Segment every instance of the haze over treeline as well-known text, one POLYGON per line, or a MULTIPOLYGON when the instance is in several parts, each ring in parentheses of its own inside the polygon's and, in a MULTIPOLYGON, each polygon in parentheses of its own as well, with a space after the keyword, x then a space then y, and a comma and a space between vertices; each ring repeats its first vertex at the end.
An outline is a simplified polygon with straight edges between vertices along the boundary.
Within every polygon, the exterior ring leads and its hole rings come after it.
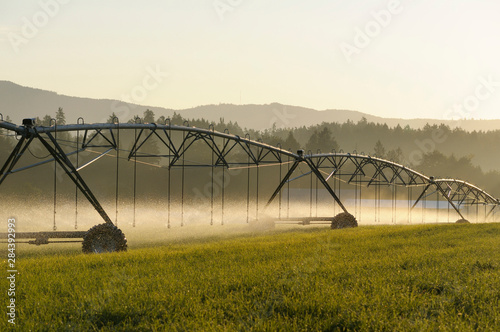
MULTIPOLYGON (((173 124, 178 125, 188 124, 200 128, 208 128, 212 123, 217 131, 228 131, 232 134, 243 136, 247 134, 254 140, 261 140, 266 143, 289 150, 304 149, 313 153, 337 151, 367 154, 391 160, 410 167, 426 175, 441 178, 458 178, 472 183, 500 198, 500 173, 497 166, 500 157, 496 150, 496 143, 500 138, 500 131, 479 131, 468 132, 459 128, 452 129, 445 125, 427 125, 420 129, 399 126, 391 127, 385 124, 375 124, 364 118, 357 122, 349 121, 342 123, 335 122, 291 128, 278 128, 274 125, 271 129, 261 130, 245 130, 237 123, 220 118, 216 123, 203 119, 186 119, 175 112, 169 121, 173 124)), ((12 175, 17 179, 4 182, 14 191, 37 192, 51 185, 51 177, 46 174, 53 168, 45 165, 24 172, 25 176, 18 174, 12 175)), ((116 163, 113 158, 103 158, 97 162, 102 164, 98 171, 84 170, 105 195, 110 195, 114 193, 110 178, 116 163)), ((148 184, 149 195, 165 191, 164 182, 154 180, 165 177, 164 169, 140 164, 140 181, 148 184)), ((48 126, 51 118, 56 118, 59 125, 66 123, 65 111, 60 107, 56 112, 37 119, 38 124, 48 126)), ((165 115, 157 116, 154 111, 148 109, 138 115, 143 123, 166 123, 165 115)), ((0 161, 3 163, 15 142, 13 138, 2 135, 0 139, 0 161)), ((133 133, 121 133, 121 148, 129 149, 133 140, 133 133)), ((40 149, 23 157, 24 161, 37 162, 39 157, 48 154, 40 149)), ((206 172, 189 174, 190 180, 194 183, 207 183, 206 172)), ((158 153, 163 149, 157 142, 149 142, 145 147, 149 152, 158 153)), ((131 163, 124 162, 123 171, 129 174, 119 181, 130 183, 131 163)), ((69 142, 76 139, 67 134, 58 137, 69 142)), ((147 161, 152 164, 161 164, 160 158, 151 158, 147 161)), ((109 114, 106 121, 111 122, 115 114, 109 114)), ((235 176, 232 181, 246 181, 235 176)), ((200 150, 200 156, 207 152, 200 150)), ((127 122, 134 122, 133 117, 127 122)))
MULTIPOLYGON (((203 118, 212 122, 218 122, 221 117, 227 122, 238 122, 242 128, 249 128, 257 130, 269 129, 274 125, 278 128, 308 127, 324 122, 334 122, 343 123, 349 121, 358 122, 364 117, 369 122, 386 124, 390 127, 401 126, 417 129, 422 128, 427 124, 431 125, 444 123, 451 128, 461 128, 467 131, 482 130, 486 131, 500 129, 500 120, 473 120, 464 118, 475 114, 455 113, 445 109, 440 113, 435 114, 436 119, 419 119, 419 114, 413 114, 414 119, 391 118, 384 118, 353 110, 337 109, 317 110, 311 108, 274 103, 261 105, 251 104, 236 105, 232 104, 203 105, 185 109, 178 109, 141 105, 141 101, 131 98, 128 102, 111 99, 97 99, 74 97, 63 95, 50 91, 22 86, 8 81, 0 81, 0 113, 10 116, 15 123, 21 123, 22 118, 41 116, 48 113, 53 117, 53 112, 60 107, 64 108, 68 123, 75 123, 77 118, 83 117, 86 123, 104 122, 108 114, 115 113, 122 121, 126 121, 135 114, 140 114, 147 108, 153 111, 158 117, 162 115, 172 117, 175 112, 186 118, 203 118), (450 115, 455 115, 459 120, 452 120, 450 115)), ((400 114, 408 116, 406 110, 402 109, 400 114)))

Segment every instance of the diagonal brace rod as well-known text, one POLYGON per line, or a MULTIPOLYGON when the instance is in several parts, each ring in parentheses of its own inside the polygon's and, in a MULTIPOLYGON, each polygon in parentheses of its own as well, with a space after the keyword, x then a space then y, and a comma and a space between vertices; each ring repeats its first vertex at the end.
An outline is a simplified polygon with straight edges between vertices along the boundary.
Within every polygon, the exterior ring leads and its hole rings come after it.
POLYGON ((290 168, 287 173, 281 181, 280 183, 268 201, 266 205, 267 208, 272 202, 281 190, 282 188, 291 176, 294 171, 298 166, 300 162, 300 160, 296 160, 292 166, 290 168))
POLYGON ((426 186, 420 195, 412 206, 410 210, 413 210, 415 207, 420 201, 424 196, 426 192, 431 185, 430 183, 426 185, 426 186))
POLYGON ((305 159, 306 162, 317 177, 330 194, 345 213, 349 213, 338 197, 328 183, 323 177, 321 173, 310 159, 305 159))
POLYGON ((25 142, 27 138, 24 134, 16 145, 6 161, 4 165, 0 171, 0 185, 4 181, 6 177, 10 174, 13 168, 20 159, 27 149, 32 141, 34 137, 30 137, 26 143, 25 142), (23 146, 24 142, 25 143, 24 148, 23 146))
POLYGON ((462 215, 460 211, 453 202, 446 194, 445 192, 439 184, 440 183, 435 183, 436 186, 439 191, 442 195, 454 209, 459 215, 462 219, 465 219, 463 215, 462 215))
POLYGON ((69 159, 64 152, 60 146, 51 134, 47 132, 46 134, 54 146, 52 146, 44 139, 37 132, 37 137, 44 146, 48 151, 54 158, 82 193, 89 201, 96 210, 101 216, 107 224, 112 224, 111 220, 100 204, 99 202, 85 182, 69 159))

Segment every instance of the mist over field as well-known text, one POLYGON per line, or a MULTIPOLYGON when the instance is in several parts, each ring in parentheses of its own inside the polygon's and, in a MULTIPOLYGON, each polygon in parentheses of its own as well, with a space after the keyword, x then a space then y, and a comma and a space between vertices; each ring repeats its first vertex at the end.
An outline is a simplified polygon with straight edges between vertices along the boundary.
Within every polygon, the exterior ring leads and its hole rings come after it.
MULTIPOLYGON (((212 228, 222 234, 227 227, 231 233, 235 229, 245 232, 251 232, 261 229, 275 228, 271 225, 276 221, 276 228, 285 227, 312 227, 299 225, 303 217, 322 217, 331 218, 343 211, 334 203, 314 205, 296 200, 289 203, 282 201, 280 210, 278 201, 266 209, 263 203, 259 205, 258 220, 256 220, 257 208, 254 200, 250 202, 247 216, 247 204, 246 200, 225 202, 224 212, 222 212, 220 201, 215 202, 213 213, 211 212, 210 201, 184 204, 183 212, 179 201, 173 201, 169 212, 166 200, 140 200, 136 203, 135 216, 133 202, 119 202, 118 227, 130 238, 141 238, 141 233, 145 232, 157 238, 171 238, 171 234, 182 234, 186 235, 210 233, 212 228)), ((436 210, 437 202, 428 200, 418 205, 410 212, 407 200, 392 201, 387 199, 381 201, 378 207, 374 200, 363 199, 361 203, 350 200, 345 201, 346 207, 356 218, 360 226, 373 225, 438 223, 453 223, 459 219, 458 215, 446 202, 440 201, 436 210)), ((1 202, 0 209, 0 218, 16 217, 17 223, 17 232, 52 231, 54 222, 54 210, 53 201, 49 199, 40 199, 39 201, 6 199, 1 202)), ((78 205, 78 214, 76 214, 74 201, 61 199, 57 201, 56 226, 58 231, 87 230, 93 226, 104 222, 101 217, 87 201, 81 200, 78 205)), ((485 208, 466 208, 462 212, 470 222, 492 222, 497 221, 496 213, 485 220, 485 208)), ((116 211, 114 202, 104 201, 102 206, 115 224, 116 211)), ((317 221, 319 227, 329 227, 329 221, 317 221)))

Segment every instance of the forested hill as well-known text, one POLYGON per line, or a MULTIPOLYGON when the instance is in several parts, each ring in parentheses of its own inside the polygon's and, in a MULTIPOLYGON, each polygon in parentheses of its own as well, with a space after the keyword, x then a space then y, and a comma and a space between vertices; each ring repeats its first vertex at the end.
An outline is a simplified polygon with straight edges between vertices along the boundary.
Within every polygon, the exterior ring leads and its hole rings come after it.
MULTIPOLYGON (((358 122, 364 118, 373 123, 386 124, 390 127, 395 127, 399 124, 403 128, 407 126, 414 129, 423 128, 426 124, 437 125, 443 123, 452 128, 460 127, 468 131, 479 130, 486 131, 500 129, 500 120, 473 120, 447 121, 432 119, 395 119, 383 118, 351 110, 317 110, 303 107, 284 105, 276 103, 264 105, 234 105, 230 104, 206 105, 187 109, 175 110, 166 108, 140 105, 112 99, 95 99, 65 96, 54 92, 26 87, 7 81, 0 81, 0 113, 11 118, 14 123, 20 123, 23 118, 30 117, 42 117, 46 114, 53 114, 60 106, 64 109, 68 123, 74 123, 79 117, 83 117, 87 123, 100 122, 104 121, 106 115, 114 113, 123 121, 143 112, 147 108, 151 110, 158 116, 172 117, 175 112, 186 118, 203 118, 217 123, 222 117, 227 122, 236 122, 244 128, 263 130, 274 127, 281 128, 290 128, 315 125, 324 122, 331 122, 344 123, 348 121, 358 122)), ((443 114, 435 114, 439 119, 443 114)))

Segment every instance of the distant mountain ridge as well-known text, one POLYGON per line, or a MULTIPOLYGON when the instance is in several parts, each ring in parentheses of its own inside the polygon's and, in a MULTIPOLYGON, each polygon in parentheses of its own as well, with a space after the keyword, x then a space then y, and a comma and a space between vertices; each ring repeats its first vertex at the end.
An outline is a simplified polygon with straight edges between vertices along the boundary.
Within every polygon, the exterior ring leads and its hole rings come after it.
POLYGON ((343 123, 349 121, 358 122, 364 117, 370 122, 385 123, 390 127, 400 126, 404 127, 408 125, 412 128, 421 128, 427 124, 439 124, 443 123, 453 128, 460 127, 468 131, 479 130, 487 131, 500 129, 500 120, 463 120, 459 121, 430 119, 406 119, 384 118, 350 110, 328 110, 320 111, 309 108, 285 105, 275 103, 264 105, 235 105, 229 104, 207 105, 178 110, 144 105, 130 104, 121 101, 109 99, 96 99, 66 96, 50 91, 22 86, 9 81, 0 81, 0 112, 4 117, 9 116, 14 123, 21 123, 22 118, 33 117, 42 117, 47 114, 54 115, 59 107, 63 107, 68 123, 75 123, 79 117, 83 117, 86 123, 104 122, 112 112, 116 113, 122 122, 126 121, 136 115, 142 115, 145 109, 152 109, 157 117, 162 115, 169 117, 175 112, 189 119, 195 119, 204 118, 210 121, 218 122, 221 117, 227 122, 236 122, 243 128, 249 128, 261 130, 275 126, 279 128, 289 127, 290 128, 315 125, 324 122, 334 122, 343 123))

